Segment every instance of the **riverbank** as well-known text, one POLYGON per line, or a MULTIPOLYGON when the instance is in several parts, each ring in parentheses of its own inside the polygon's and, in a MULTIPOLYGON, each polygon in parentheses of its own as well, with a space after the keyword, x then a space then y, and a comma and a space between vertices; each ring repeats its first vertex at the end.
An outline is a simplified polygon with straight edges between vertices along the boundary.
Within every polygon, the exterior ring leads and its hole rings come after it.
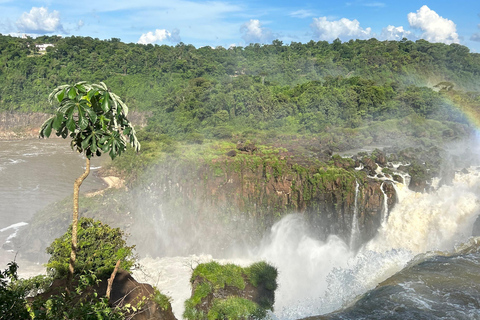
MULTIPOLYGON (((39 129, 46 119, 47 120, 53 114, 43 113, 37 113, 33 112, 29 113, 5 112, 0 112, 0 141, 19 140, 38 138, 39 129)), ((151 115, 147 112, 129 112, 129 118, 136 128, 138 128, 146 126, 148 117, 151 115)), ((52 133, 51 137, 57 138, 57 136, 52 133)))
POLYGON ((86 193, 84 197, 93 197, 95 196, 104 194, 106 190, 113 188, 114 189, 119 189, 125 187, 125 180, 115 176, 102 176, 102 172, 97 172, 97 176, 102 179, 107 186, 106 187, 96 191, 86 193))

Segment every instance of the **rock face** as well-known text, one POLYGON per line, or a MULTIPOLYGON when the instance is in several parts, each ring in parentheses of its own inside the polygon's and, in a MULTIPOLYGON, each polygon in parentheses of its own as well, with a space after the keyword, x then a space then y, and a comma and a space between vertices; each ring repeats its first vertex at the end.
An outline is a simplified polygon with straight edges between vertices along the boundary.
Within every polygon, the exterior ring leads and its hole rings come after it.
MULTIPOLYGON (((112 226, 121 228, 131 234, 130 241, 135 244, 139 255, 184 255, 207 252, 220 256, 238 248, 239 244, 258 244, 265 232, 285 215, 291 213, 301 213, 308 222, 310 235, 323 241, 331 234, 338 235, 349 243, 356 211, 360 233, 356 239, 363 242, 370 240, 376 234, 384 213, 385 191, 389 210, 395 205, 394 192, 387 192, 388 182, 381 191, 383 181, 367 177, 367 170, 357 171, 355 161, 334 156, 327 162, 304 163, 300 160, 281 156, 262 156, 250 150, 238 151, 235 157, 224 156, 208 161, 200 161, 189 159, 167 158, 151 170, 139 187, 130 189, 128 193, 99 195, 100 199, 90 198, 89 203, 102 203, 101 209, 81 203, 81 215, 101 220, 112 226)), ((31 252, 39 260, 38 254, 60 234, 53 232, 58 229, 63 230, 68 226, 68 218, 71 214, 71 202, 65 201, 62 206, 55 206, 36 214, 43 222, 33 221, 20 233, 29 234, 26 240, 22 234, 14 239, 16 248, 31 252)), ((377 165, 373 160, 372 167, 377 165)))
MULTIPOLYGON (((182 230, 196 230, 189 235, 192 239, 197 233, 215 235, 217 239, 214 243, 218 246, 217 250, 225 250, 231 245, 230 240, 238 236, 239 241, 251 241, 251 232, 261 235, 283 216, 289 213, 299 212, 304 215, 314 236, 324 240, 329 234, 336 234, 348 242, 352 232, 353 215, 357 207, 359 225, 362 241, 367 241, 373 237, 381 223, 381 218, 384 207, 384 194, 380 188, 383 181, 368 178, 366 172, 354 170, 355 162, 350 159, 337 158, 331 161, 336 165, 303 165, 296 162, 278 158, 263 158, 248 154, 227 157, 210 163, 196 163, 176 161, 166 161, 155 169, 149 178, 148 188, 141 192, 148 192, 148 207, 161 209, 165 216, 169 212, 177 212, 174 218, 182 223, 182 230), (217 227, 229 219, 233 220, 230 229, 217 227), (190 218, 181 214, 182 210, 195 219, 190 223, 190 218), (208 222, 202 226, 202 221, 208 222)), ((139 223, 137 231, 158 236, 156 243, 159 251, 170 254, 176 254, 168 251, 176 240, 184 248, 197 245, 201 241, 205 241, 206 237, 199 237, 197 241, 186 239, 180 240, 177 232, 168 233, 164 228, 160 235, 151 219, 146 215, 145 220, 139 223)), ((144 246, 141 239, 134 239, 138 249, 144 246)), ((389 211, 393 206, 396 200, 388 199, 389 211)), ((215 248, 208 247, 209 252, 215 252, 215 248)), ((394 191, 386 195, 393 198, 394 191)), ((193 249, 185 254, 197 251, 193 249)), ((131 234, 138 233, 132 230, 131 234)))

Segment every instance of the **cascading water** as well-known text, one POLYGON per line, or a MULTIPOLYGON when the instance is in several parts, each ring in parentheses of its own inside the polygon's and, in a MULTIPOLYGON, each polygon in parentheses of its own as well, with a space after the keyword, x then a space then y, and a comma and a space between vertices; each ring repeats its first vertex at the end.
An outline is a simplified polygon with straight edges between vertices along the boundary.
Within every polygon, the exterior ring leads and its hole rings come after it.
POLYGON ((358 223, 358 202, 359 184, 357 180, 356 182, 355 194, 354 205, 354 212, 352 220, 352 227, 349 247, 352 249, 356 249, 356 247, 359 242, 360 231, 358 223))
MULTIPOLYGON (((294 214, 287 216, 274 225, 259 247, 252 249, 250 254, 241 261, 232 261, 241 264, 261 260, 267 260, 279 269, 279 286, 276 293, 275 310, 271 317, 278 319, 297 319, 310 316, 325 314, 351 306, 359 296, 375 288, 378 284, 400 272, 409 272, 408 267, 418 254, 428 257, 439 251, 448 252, 454 249, 455 244, 467 241, 471 234, 473 224, 480 210, 480 172, 471 168, 468 173, 457 174, 451 186, 443 186, 431 193, 416 193, 399 184, 397 188, 402 194, 399 202, 389 214, 388 220, 383 223, 376 237, 355 252, 347 243, 335 236, 329 236, 324 242, 309 236, 309 227, 301 214, 294 214)), ((163 272, 161 278, 174 278, 169 285, 158 284, 159 289, 174 297, 174 312, 181 319, 183 301, 187 299, 190 293, 188 281, 192 267, 201 259, 196 257, 188 257, 153 259, 149 258, 141 261, 151 270, 159 270, 173 264, 172 259, 184 265, 183 278, 173 270, 163 272), (179 290, 183 294, 174 294, 179 290)), ((415 293, 415 287, 411 287, 409 295, 420 296, 422 292, 415 293)), ((156 280, 149 280, 156 285, 156 280)), ((164 279, 165 284, 170 282, 164 279)))
POLYGON ((382 220, 382 225, 387 222, 389 212, 388 211, 388 197, 383 187, 384 187, 385 182, 383 182, 380 187, 380 189, 383 195, 383 204, 382 217, 381 222, 382 220))

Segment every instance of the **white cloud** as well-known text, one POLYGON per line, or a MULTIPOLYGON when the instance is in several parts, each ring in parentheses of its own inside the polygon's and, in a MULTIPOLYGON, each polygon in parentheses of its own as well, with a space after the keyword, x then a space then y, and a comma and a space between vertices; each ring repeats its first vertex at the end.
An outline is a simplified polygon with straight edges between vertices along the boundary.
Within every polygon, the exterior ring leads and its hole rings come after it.
POLYGON ((243 24, 240 29, 240 32, 243 33, 242 38, 247 43, 268 43, 274 40, 274 36, 272 32, 268 29, 263 27, 259 20, 251 19, 251 20, 243 24))
POLYGON ((409 23, 412 28, 417 28, 423 31, 421 38, 431 42, 439 42, 448 44, 455 43, 459 43, 459 37, 456 31, 456 26, 454 22, 440 16, 434 11, 430 9, 424 4, 416 13, 408 13, 408 19, 409 23))
POLYGON ((360 27, 360 23, 355 19, 351 20, 344 18, 334 21, 328 21, 326 17, 313 18, 313 23, 310 25, 313 30, 314 34, 318 39, 323 40, 333 40, 339 38, 346 40, 357 38, 367 38, 371 36, 371 28, 364 29, 360 27))
POLYGON ((309 10, 302 9, 300 10, 294 11, 289 14, 291 16, 297 18, 305 18, 314 16, 313 12, 309 10))
POLYGON ((412 34, 412 32, 405 30, 404 30, 403 26, 397 27, 390 25, 385 28, 383 28, 379 38, 383 40, 401 40, 404 38, 409 38, 412 34))
POLYGON ((49 12, 47 8, 41 7, 32 7, 29 13, 25 12, 23 13, 16 23, 19 32, 36 33, 43 33, 64 32, 63 27, 60 21, 60 13, 56 10, 49 12))
MULTIPOLYGON (((144 34, 143 33, 137 43, 142 44, 150 44, 156 42, 161 42, 165 40, 170 40, 172 37, 172 33, 168 31, 165 29, 156 29, 155 32, 148 32, 144 34)), ((177 37, 180 31, 176 30, 175 38, 176 37, 177 37)))
POLYGON ((77 30, 81 29, 84 25, 84 21, 80 19, 77 23, 77 30))
POLYGON ((364 6, 371 7, 385 7, 386 5, 385 3, 379 2, 373 2, 369 3, 365 3, 364 6))

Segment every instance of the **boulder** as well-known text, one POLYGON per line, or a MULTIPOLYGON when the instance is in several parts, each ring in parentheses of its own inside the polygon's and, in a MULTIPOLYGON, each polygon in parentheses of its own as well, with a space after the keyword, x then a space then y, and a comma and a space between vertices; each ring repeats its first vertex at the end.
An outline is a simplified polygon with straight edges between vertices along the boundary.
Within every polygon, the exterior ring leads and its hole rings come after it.
POLYGON ((372 176, 375 175, 375 170, 376 170, 378 166, 375 162, 374 160, 369 157, 364 157, 362 161, 364 164, 365 169, 366 169, 368 174, 372 176))
POLYGON ((244 268, 231 264, 221 265, 216 262, 200 264, 194 269, 191 279, 192 289, 192 297, 185 302, 185 308, 184 319, 249 319, 253 318, 258 319, 265 317, 267 310, 273 310, 274 298, 274 294, 277 287, 276 276, 277 278, 277 269, 264 262, 257 262, 246 268, 244 268))

